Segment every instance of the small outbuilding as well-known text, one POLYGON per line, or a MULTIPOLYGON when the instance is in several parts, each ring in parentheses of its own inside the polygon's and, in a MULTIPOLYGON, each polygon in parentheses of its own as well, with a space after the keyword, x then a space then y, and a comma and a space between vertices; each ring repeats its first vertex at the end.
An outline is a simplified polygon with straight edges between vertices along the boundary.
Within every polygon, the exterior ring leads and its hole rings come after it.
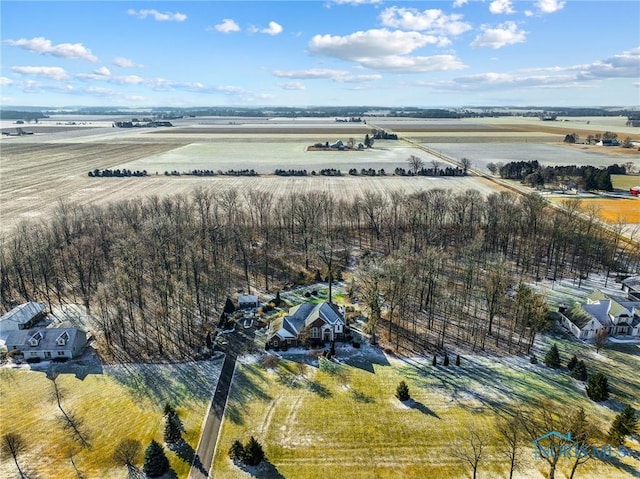
POLYGON ((242 295, 238 297, 238 309, 243 309, 258 308, 259 304, 257 295, 242 295))

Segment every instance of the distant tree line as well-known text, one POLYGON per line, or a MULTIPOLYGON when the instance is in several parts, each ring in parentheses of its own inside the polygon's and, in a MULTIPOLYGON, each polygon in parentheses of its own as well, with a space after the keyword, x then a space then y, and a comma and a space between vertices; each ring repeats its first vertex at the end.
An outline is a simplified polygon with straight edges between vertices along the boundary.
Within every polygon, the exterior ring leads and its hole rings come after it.
POLYGON ((49 118, 46 114, 40 111, 26 111, 12 110, 0 109, 0 119, 7 120, 24 120, 28 121, 35 120, 42 118, 49 118))
POLYGON ((305 169, 301 170, 287 169, 289 170, 280 169, 276 169, 274 173, 275 175, 280 176, 306 176, 307 174, 307 170, 305 169))
POLYGON ((372 168, 367 169, 363 168, 359 171, 355 168, 351 168, 348 172, 349 175, 356 176, 386 176, 385 170, 383 169, 376 170, 372 168))
POLYGON ((88 177, 143 177, 148 175, 147 170, 138 170, 132 171, 128 169, 106 169, 102 170, 98 169, 93 170, 88 172, 88 177))
POLYGON ((260 176, 254 169, 249 169, 237 170, 231 169, 226 171, 220 170, 215 171, 213 170, 192 170, 188 172, 180 172, 176 170, 170 171, 172 172, 166 171, 164 173, 165 176, 180 176, 184 175, 201 176, 260 176))
POLYGON ((435 168, 421 168, 417 171, 407 170, 404 168, 399 167, 394 170, 394 174, 400 176, 462 176, 466 175, 465 171, 461 168, 457 167, 435 168))
MULTIPOLYGON (((398 139, 398 135, 394 133, 389 133, 382 129, 373 129, 371 132, 371 137, 369 138, 377 139, 392 140, 396 140, 398 139)), ((366 143, 366 138, 365 141, 365 146, 367 146, 366 143)))
POLYGON ((590 191, 594 190, 613 191, 613 186, 611 180, 611 174, 626 174, 625 167, 615 164, 605 168, 600 168, 588 165, 541 166, 537 160, 525 161, 510 162, 501 166, 499 171, 502 178, 521 181, 532 186, 541 186, 550 183, 573 180, 586 190, 590 191))

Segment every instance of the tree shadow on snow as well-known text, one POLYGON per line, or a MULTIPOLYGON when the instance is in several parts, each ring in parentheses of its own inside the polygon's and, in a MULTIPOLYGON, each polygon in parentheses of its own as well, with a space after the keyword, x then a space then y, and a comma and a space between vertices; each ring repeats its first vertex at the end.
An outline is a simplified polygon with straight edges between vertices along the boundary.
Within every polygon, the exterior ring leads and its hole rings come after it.
POLYGON ((344 363, 350 366, 375 374, 374 365, 389 366, 390 364, 382 351, 372 348, 368 348, 368 349, 352 356, 345 360, 344 363))
POLYGON ((180 441, 175 444, 168 445, 168 448, 178 456, 179 458, 187 463, 192 464, 192 467, 198 470, 206 476, 208 472, 203 465, 199 457, 196 453, 192 446, 185 441, 181 437, 180 441))
POLYGON ((271 463, 265 458, 259 465, 255 466, 248 466, 240 463, 234 462, 240 469, 249 474, 252 478, 261 479, 286 479, 278 470, 276 466, 271 463))

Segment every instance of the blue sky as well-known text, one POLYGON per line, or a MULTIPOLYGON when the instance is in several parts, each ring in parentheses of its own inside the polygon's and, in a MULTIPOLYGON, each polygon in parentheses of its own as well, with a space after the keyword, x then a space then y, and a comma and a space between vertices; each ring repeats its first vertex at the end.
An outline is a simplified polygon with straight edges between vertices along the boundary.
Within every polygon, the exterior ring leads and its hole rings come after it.
POLYGON ((115 1, 41 2, 4 0, 1 4, 0 104, 5 105, 56 106, 269 106, 356 105, 450 107, 492 105, 519 106, 640 106, 640 3, 636 0, 615 1, 561 0, 517 1, 512 0, 388 1, 384 0, 214 1, 115 1))

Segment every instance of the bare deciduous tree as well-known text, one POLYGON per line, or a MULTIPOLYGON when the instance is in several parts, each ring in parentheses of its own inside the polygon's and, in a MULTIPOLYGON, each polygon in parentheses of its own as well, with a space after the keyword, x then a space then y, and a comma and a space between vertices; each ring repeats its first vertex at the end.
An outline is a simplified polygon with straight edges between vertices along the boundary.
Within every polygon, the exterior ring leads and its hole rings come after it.
POLYGON ((128 471, 128 479, 137 479, 145 477, 141 470, 136 465, 139 459, 141 448, 141 444, 139 441, 131 439, 124 439, 118 443, 113 452, 112 459, 116 464, 126 466, 128 471))
POLYGON ((596 348, 596 352, 599 353, 599 352, 603 347, 606 343, 608 339, 608 334, 606 328, 602 328, 597 331, 595 336, 594 339, 594 345, 596 348))
POLYGON ((478 431, 475 427, 471 427, 465 437, 461 440, 456 442, 453 451, 454 456, 459 459, 470 467, 472 471, 473 479, 476 479, 479 466, 486 452, 486 449, 489 443, 489 438, 486 431, 478 431))
POLYGON ((521 450, 524 442, 524 432, 518 418, 512 416, 507 418, 501 418, 497 421, 496 430, 498 432, 500 441, 499 452, 509 460, 509 479, 512 479, 514 471, 519 470, 522 464, 521 450))
POLYGON ((407 161, 411 170, 415 174, 417 174, 423 167, 424 169, 424 161, 420 158, 414 155, 410 155, 407 161))
POLYGON ((22 436, 17 433, 10 432, 4 434, 2 437, 1 450, 4 454, 12 456, 21 478, 25 477, 23 472, 18 462, 18 458, 27 448, 26 443, 22 436))

